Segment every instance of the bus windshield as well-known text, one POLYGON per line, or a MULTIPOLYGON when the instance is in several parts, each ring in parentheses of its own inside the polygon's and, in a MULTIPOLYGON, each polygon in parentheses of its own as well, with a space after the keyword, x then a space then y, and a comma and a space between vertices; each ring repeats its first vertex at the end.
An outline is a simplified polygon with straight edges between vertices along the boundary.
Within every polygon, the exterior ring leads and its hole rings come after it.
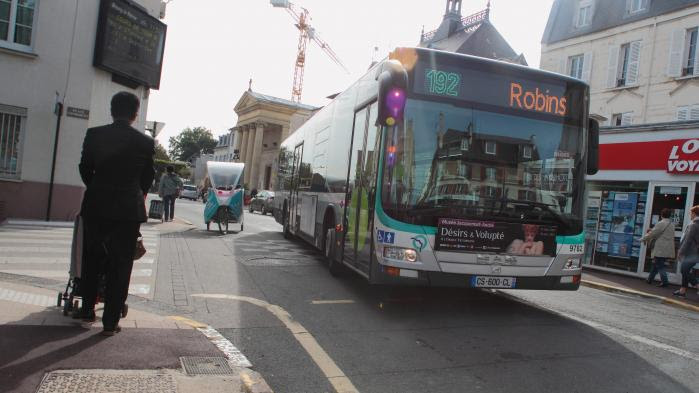
POLYGON ((558 234, 576 234, 582 232, 581 217, 584 174, 583 165, 583 128, 564 123, 514 115, 505 111, 492 112, 473 108, 464 103, 407 99, 403 125, 386 128, 384 148, 381 203, 386 214, 398 220, 412 224, 435 226, 439 217, 539 223, 558 226, 558 234))

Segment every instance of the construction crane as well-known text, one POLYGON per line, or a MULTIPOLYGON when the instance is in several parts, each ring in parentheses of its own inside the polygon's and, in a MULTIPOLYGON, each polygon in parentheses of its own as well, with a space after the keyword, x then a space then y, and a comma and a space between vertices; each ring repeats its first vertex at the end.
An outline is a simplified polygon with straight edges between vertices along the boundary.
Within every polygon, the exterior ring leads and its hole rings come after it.
POLYGON ((332 61, 344 69, 348 74, 349 72, 339 58, 326 42, 321 39, 313 27, 309 24, 310 20, 309 11, 305 8, 296 5, 287 0, 270 0, 270 4, 274 7, 285 8, 295 21, 295 25, 300 31, 297 56, 295 64, 294 79, 292 90, 292 101, 297 102, 301 101, 306 55, 306 50, 308 42, 312 40, 329 56, 332 61))

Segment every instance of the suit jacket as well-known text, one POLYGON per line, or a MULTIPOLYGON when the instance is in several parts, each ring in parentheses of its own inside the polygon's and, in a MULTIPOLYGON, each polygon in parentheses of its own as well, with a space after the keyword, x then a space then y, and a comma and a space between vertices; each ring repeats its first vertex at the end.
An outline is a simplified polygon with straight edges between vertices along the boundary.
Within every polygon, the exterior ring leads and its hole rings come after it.
POLYGON ((88 129, 84 141, 79 170, 83 181, 87 188, 83 199, 81 215, 87 218, 101 218, 119 221, 132 221, 143 222, 147 221, 144 197, 152 185, 155 172, 153 167, 154 147, 154 139, 131 127, 128 122, 117 120, 112 124, 88 129))

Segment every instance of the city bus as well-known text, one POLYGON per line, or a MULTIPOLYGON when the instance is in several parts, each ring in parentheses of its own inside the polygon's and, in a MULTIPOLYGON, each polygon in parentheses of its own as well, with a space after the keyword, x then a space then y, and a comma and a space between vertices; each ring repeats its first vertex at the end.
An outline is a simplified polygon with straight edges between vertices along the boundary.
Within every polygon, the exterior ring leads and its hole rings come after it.
POLYGON ((588 117, 589 87, 581 81, 566 76, 499 61, 423 48, 397 48, 384 60, 372 66, 365 75, 321 109, 281 144, 278 162, 274 216, 283 227, 284 236, 300 238, 322 251, 333 276, 352 270, 372 283, 484 288, 575 290, 579 288, 584 242, 585 176, 597 172, 599 130, 597 122, 588 117))

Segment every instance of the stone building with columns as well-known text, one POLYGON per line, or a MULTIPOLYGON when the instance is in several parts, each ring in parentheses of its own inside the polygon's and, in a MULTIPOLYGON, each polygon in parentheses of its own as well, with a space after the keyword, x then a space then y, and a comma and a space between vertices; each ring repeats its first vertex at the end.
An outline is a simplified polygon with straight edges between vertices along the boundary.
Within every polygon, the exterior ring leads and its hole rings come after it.
POLYGON ((241 97, 234 108, 239 120, 233 130, 235 134, 234 151, 238 158, 236 162, 245 163, 244 183, 246 189, 270 190, 274 188, 276 181, 276 161, 278 157, 281 142, 310 118, 319 108, 294 102, 284 99, 270 96, 247 90, 241 97))

